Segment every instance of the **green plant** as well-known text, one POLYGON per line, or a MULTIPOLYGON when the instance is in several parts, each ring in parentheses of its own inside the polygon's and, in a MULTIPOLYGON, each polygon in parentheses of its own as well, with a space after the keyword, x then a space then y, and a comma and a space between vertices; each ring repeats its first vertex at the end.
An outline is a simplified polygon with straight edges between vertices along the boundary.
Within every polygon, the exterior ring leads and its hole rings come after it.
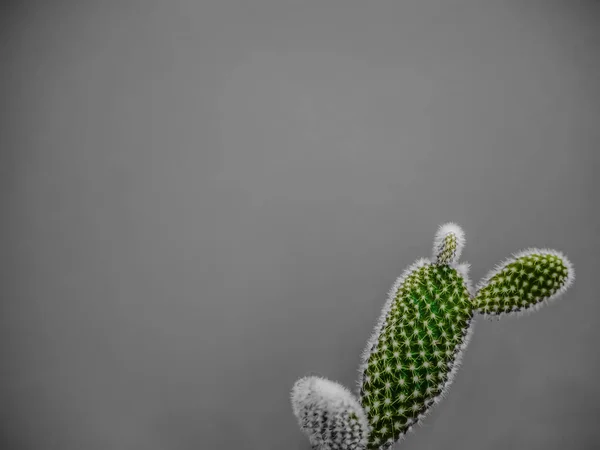
POLYGON ((574 270, 568 259, 559 251, 532 248, 515 254, 492 270, 474 289, 468 278, 469 264, 457 262, 465 243, 464 232, 457 224, 448 223, 439 227, 434 240, 432 259, 419 259, 398 278, 391 289, 381 315, 361 357, 357 397, 339 383, 317 376, 305 376, 295 382, 291 393, 292 408, 301 428, 308 437, 314 449, 335 450, 384 449, 401 440, 445 395, 453 380, 471 336, 476 313, 488 318, 522 314, 537 309, 563 294, 574 281, 574 270))

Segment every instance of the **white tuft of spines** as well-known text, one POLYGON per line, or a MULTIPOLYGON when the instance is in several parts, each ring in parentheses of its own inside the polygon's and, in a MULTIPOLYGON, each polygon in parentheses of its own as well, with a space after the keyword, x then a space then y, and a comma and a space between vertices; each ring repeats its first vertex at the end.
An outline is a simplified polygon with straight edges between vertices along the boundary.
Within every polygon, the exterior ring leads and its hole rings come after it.
POLYGON ((449 222, 439 226, 434 238, 432 254, 432 259, 433 263, 450 264, 457 262, 460 257, 466 241, 465 234, 462 228, 457 223, 449 222), (447 245, 447 238, 454 236, 455 247, 448 252, 447 245))

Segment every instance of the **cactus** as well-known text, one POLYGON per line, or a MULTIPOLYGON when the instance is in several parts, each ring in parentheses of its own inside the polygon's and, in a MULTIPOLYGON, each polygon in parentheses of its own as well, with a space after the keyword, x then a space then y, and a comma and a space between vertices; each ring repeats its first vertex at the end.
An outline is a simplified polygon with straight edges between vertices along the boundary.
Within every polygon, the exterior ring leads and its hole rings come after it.
POLYGON ((469 265, 458 261, 465 243, 464 232, 457 224, 449 223, 440 226, 435 236, 431 259, 419 259, 398 278, 390 291, 381 315, 361 357, 357 396, 338 383, 319 376, 306 376, 295 382, 291 394, 292 410, 314 450, 348 450, 385 449, 404 438, 446 394, 453 380, 471 336, 476 315, 488 318, 499 318, 505 315, 518 315, 535 310, 564 293, 574 280, 573 266, 563 254, 553 250, 532 248, 515 254, 494 269, 473 289, 468 276, 469 265))

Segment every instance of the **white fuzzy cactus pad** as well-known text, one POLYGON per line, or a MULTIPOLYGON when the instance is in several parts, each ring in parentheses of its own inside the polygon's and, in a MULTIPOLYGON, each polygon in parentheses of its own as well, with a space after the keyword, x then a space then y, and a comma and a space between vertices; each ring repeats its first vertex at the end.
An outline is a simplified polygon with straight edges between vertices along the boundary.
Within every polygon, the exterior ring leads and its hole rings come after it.
POLYGON ((337 383, 315 376, 300 378, 293 387, 291 396, 293 411, 315 450, 335 450, 384 449, 401 440, 408 431, 426 417, 431 407, 443 398, 454 377, 471 336, 475 316, 496 317, 515 315, 534 310, 563 294, 574 281, 574 267, 562 253, 546 249, 530 249, 517 253, 494 269, 473 289, 468 276, 469 264, 457 262, 465 243, 465 234, 457 224, 448 223, 439 227, 434 239, 432 259, 418 259, 394 283, 374 331, 367 343, 359 366, 358 397, 337 383))
POLYGON ((366 414, 357 400, 349 390, 335 382, 315 376, 310 376, 299 379, 293 387, 291 396, 293 411, 299 422, 300 428, 304 430, 314 448, 321 449, 362 449, 366 448, 369 429, 366 414))

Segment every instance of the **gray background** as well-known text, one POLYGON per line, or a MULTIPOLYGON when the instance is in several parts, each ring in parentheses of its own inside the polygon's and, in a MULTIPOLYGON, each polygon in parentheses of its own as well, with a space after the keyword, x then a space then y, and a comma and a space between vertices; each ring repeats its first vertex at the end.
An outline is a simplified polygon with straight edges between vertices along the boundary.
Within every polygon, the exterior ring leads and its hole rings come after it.
POLYGON ((468 243, 462 258, 471 262, 474 282, 510 253, 529 246, 553 247, 567 253, 578 270, 576 284, 561 301, 521 320, 480 321, 462 368, 448 397, 400 447, 408 449, 596 449, 600 447, 599 329, 597 287, 599 220, 596 202, 600 136, 600 3, 596 1, 226 1, 126 1, 13 2, 3 5, 1 35, 0 199, 2 203, 0 443, 1 449, 91 450, 310 449, 292 414, 288 398, 293 381, 312 370, 354 388, 360 355, 394 279, 416 258, 428 255, 438 223, 455 220, 466 229, 468 243))

